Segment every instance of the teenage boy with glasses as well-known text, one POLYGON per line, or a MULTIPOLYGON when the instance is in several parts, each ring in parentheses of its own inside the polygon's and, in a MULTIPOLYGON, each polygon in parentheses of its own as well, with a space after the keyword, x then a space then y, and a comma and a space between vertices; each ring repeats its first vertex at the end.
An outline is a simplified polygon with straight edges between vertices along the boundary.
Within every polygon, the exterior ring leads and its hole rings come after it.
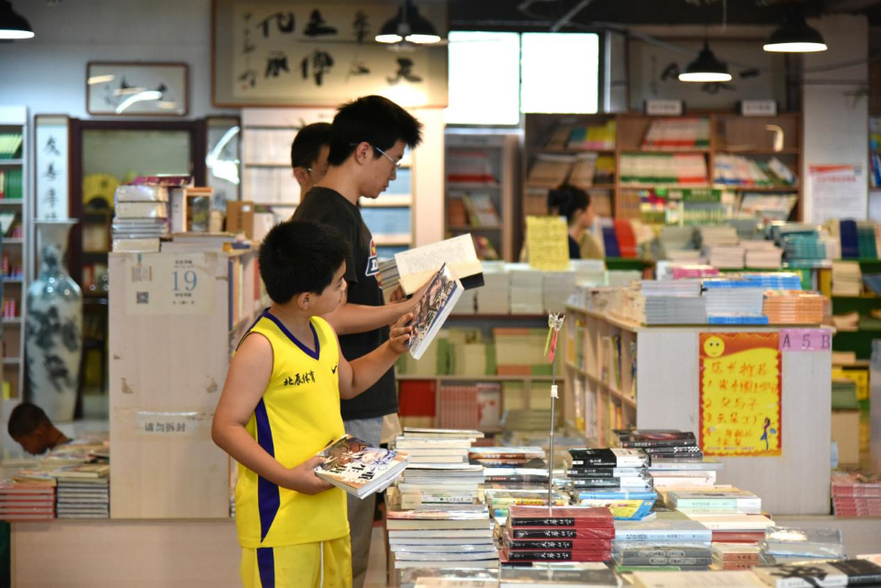
MULTIPOLYGON (((350 361, 367 354, 389 339, 389 326, 413 309, 419 293, 413 300, 384 305, 374 240, 357 207, 358 198, 376 199, 394 179, 405 148, 413 148, 421 142, 421 123, 394 102, 379 96, 365 96, 342 106, 333 120, 328 174, 302 198, 293 218, 297 220, 310 220, 332 225, 342 232, 351 244, 352 252, 347 260, 345 278, 348 284, 348 300, 324 317, 340 335, 343 356, 350 361)), ((355 399, 342 401, 341 410, 346 432, 377 447, 381 441, 383 417, 396 414, 398 410, 394 372, 391 368, 376 384, 355 399)), ((361 500, 348 496, 348 517, 351 531, 353 587, 361 588, 366 574, 374 512, 375 496, 361 500)))

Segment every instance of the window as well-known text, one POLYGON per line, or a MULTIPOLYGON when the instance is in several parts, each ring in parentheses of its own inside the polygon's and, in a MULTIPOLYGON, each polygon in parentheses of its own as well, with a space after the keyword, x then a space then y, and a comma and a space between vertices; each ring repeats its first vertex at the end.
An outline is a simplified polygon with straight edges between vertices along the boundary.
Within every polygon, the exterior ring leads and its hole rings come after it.
POLYGON ((449 64, 449 105, 445 112, 445 123, 450 124, 513 125, 519 124, 520 60, 520 37, 519 33, 474 32, 450 31, 449 36, 448 56, 449 64))
POLYGON ((598 35, 591 33, 523 33, 521 51, 521 111, 525 113, 596 113, 598 109, 598 89, 599 43, 598 35))

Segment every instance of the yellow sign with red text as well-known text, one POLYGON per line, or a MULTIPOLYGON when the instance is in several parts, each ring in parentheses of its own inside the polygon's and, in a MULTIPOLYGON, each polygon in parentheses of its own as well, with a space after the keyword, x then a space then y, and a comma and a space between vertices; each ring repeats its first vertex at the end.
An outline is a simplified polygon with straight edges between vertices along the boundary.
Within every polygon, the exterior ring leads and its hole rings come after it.
POLYGON ((706 456, 781 456, 782 435, 781 428, 781 359, 778 333, 701 333, 699 339, 700 374, 699 401, 700 425, 700 444, 706 456))

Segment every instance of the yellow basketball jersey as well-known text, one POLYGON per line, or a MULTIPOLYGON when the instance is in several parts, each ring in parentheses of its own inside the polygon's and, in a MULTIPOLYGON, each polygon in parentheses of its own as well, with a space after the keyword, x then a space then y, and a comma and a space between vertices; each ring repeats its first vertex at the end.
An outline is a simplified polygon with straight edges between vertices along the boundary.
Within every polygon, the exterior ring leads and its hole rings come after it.
MULTIPOLYGON (((271 379, 246 428, 264 450, 287 468, 296 467, 320 451, 331 441, 340 438, 345 433, 340 411, 338 371, 339 351, 335 333, 325 320, 315 317, 311 319, 315 352, 297 340, 267 309, 249 331, 266 337, 272 346, 273 364, 271 379)), ((236 492, 236 524, 241 545, 246 548, 275 547, 336 539, 347 535, 349 531, 346 513, 346 493, 337 487, 315 495, 306 495, 276 485, 239 464, 236 492)))

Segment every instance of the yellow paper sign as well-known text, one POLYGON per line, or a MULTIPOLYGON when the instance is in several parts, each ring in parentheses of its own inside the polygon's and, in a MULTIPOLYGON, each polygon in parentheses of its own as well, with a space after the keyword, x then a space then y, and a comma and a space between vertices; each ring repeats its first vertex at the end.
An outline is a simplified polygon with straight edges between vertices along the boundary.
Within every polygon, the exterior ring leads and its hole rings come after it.
POLYGON ((705 454, 713 456, 781 456, 782 435, 781 428, 781 366, 778 333, 701 333, 699 340, 700 368, 700 444, 705 454))
POLYGON ((530 266, 543 271, 566 271, 570 268, 567 225, 564 217, 545 217, 527 216, 527 246, 530 266))

